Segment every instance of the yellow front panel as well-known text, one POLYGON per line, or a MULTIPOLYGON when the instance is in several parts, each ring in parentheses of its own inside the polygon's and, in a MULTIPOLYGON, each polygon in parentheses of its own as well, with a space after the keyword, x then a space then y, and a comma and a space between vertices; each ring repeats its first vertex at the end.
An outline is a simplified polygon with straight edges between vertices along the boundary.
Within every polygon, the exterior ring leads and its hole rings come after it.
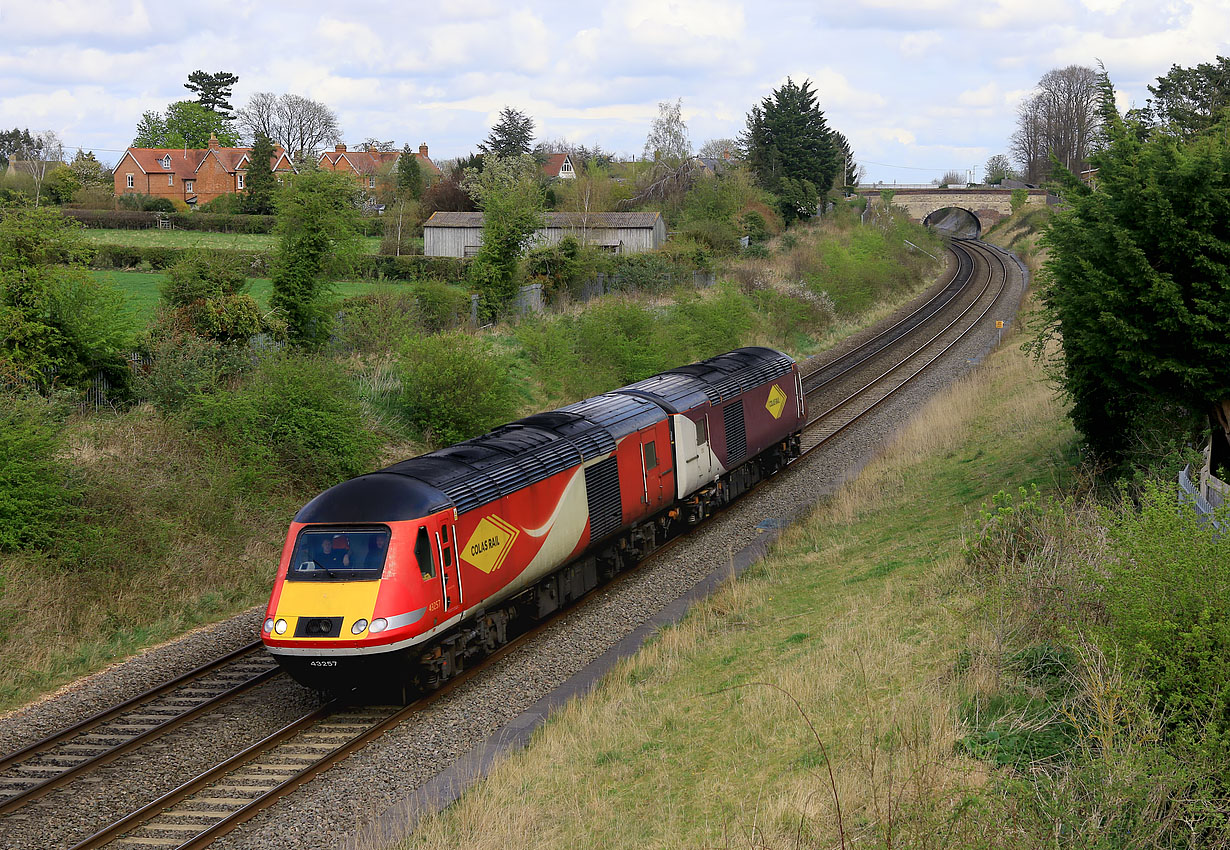
POLYGON ((283 584, 278 604, 277 616, 286 619, 290 626, 289 633, 293 634, 297 617, 343 617, 343 636, 352 639, 347 626, 359 618, 371 619, 381 581, 340 582, 288 581, 283 584))

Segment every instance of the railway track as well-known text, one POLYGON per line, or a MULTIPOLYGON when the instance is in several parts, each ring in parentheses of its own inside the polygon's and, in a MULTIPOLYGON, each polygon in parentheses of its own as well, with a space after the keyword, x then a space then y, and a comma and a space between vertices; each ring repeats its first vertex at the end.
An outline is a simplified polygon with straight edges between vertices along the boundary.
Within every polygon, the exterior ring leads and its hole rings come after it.
POLYGON ((259 640, 146 691, 122 703, 0 758, 0 814, 7 814, 207 712, 213 710, 279 673, 275 663, 263 650, 259 640))
MULTIPOLYGON (((302 717, 214 767, 76 844, 71 850, 88 850, 106 846, 129 848, 157 846, 179 850, 204 847, 456 688, 487 665, 481 665, 448 681, 441 688, 405 706, 354 706, 338 700, 302 717)), ((803 378, 809 400, 838 395, 842 398, 810 418, 804 437, 804 456, 825 445, 922 373, 987 318, 1003 288, 1004 273, 999 274, 999 288, 992 287, 994 268, 1005 269, 1003 257, 990 249, 957 243, 953 248, 959 262, 951 280, 936 295, 904 318, 847 354, 803 378), (862 376, 871 363, 876 366, 872 378, 862 376), (859 385, 852 393, 843 388, 845 383, 859 385)), ((146 694, 60 734, 61 742, 87 731, 86 724, 124 717, 126 711, 144 711, 146 694)), ((65 744, 40 742, 0 761, 0 767, 54 751, 65 744)), ((37 793, 42 794, 64 784, 105 761, 78 761, 67 769, 72 771, 37 793)), ((551 624, 548 619, 491 654, 491 660, 503 655, 551 624)), ((159 695, 190 684, 188 675, 155 690, 159 695)), ((158 733, 151 732, 118 752, 98 756, 109 761, 158 733)), ((650 558, 664 554, 680 537, 659 548, 650 558)), ((190 709, 193 717, 209 709, 204 705, 190 709)), ((13 796, 3 804, 20 805, 13 796)), ((175 725, 190 719, 186 713, 175 725)))

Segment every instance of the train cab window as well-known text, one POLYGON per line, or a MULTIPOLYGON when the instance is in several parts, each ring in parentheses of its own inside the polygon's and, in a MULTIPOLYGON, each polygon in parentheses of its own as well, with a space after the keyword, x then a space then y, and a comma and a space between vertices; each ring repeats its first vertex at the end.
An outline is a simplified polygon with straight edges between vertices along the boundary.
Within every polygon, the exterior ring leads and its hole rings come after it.
POLYGON ((426 527, 420 526, 416 540, 414 552, 423 580, 429 580, 434 578, 436 574, 435 562, 433 556, 431 542, 426 527))
POLYGON ((700 419, 695 421, 696 437, 697 445, 702 445, 706 443, 708 438, 707 431, 707 417, 703 417, 700 419))
POLYGON ((656 454, 656 442, 650 442, 643 445, 644 461, 646 471, 654 469, 658 466, 658 460, 656 454))
POLYGON ((389 544, 390 532, 385 528, 356 529, 350 527, 338 529, 304 529, 298 536, 287 573, 287 581, 335 581, 376 580, 382 576, 389 544))

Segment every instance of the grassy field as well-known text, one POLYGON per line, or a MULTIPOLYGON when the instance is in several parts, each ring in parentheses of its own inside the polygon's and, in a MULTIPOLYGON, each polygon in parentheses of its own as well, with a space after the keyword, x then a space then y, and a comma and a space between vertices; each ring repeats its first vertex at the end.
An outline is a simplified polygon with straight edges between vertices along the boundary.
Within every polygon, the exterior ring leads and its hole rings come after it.
MULTIPOLYGON (((96 277, 111 283, 121 290, 125 297, 135 321, 141 327, 148 325, 154 318, 159 302, 159 289, 167 276, 161 273, 109 271, 93 271, 96 277)), ((342 281, 334 283, 334 290, 338 298, 369 292, 376 283, 368 281, 342 281)), ((250 293, 262 308, 268 309, 271 285, 268 278, 253 278, 250 293)))
POLYGON ((963 528, 977 506, 998 490, 1036 481, 1044 487, 1065 475, 1064 451, 1073 437, 1059 402, 1012 336, 983 366, 928 405, 888 451, 805 522, 788 532, 772 554, 616 669, 590 697, 568 705, 536 735, 530 747, 500 763, 486 780, 441 816, 426 820, 403 848, 458 846, 485 848, 517 846, 530 834, 536 847, 697 847, 978 846, 1000 826, 977 817, 987 767, 958 753, 963 699, 987 685, 988 670, 958 663, 971 646, 994 646, 1006 636, 961 579, 963 528))
MULTIPOLYGON (((246 234, 175 230, 163 230, 150 228, 141 230, 127 229, 86 229, 82 232, 91 241, 97 244, 130 245, 140 247, 214 248, 219 249, 267 251, 275 248, 277 237, 271 234, 246 234)), ((379 250, 380 237, 368 237, 364 239, 365 253, 374 254, 379 250)))

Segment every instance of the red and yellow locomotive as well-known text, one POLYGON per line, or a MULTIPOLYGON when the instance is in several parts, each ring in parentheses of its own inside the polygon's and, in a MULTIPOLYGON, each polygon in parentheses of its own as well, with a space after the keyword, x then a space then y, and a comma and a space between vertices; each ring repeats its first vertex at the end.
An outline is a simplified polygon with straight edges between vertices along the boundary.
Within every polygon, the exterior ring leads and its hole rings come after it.
POLYGON ((527 417, 470 440, 344 482, 317 496, 297 514, 287 536, 262 632, 263 641, 282 666, 305 685, 332 690, 418 678, 426 685, 441 681, 505 641, 515 619, 544 617, 659 546, 682 525, 698 521, 798 455, 798 437, 806 416, 798 369, 789 357, 769 348, 742 348, 560 409, 527 417))

